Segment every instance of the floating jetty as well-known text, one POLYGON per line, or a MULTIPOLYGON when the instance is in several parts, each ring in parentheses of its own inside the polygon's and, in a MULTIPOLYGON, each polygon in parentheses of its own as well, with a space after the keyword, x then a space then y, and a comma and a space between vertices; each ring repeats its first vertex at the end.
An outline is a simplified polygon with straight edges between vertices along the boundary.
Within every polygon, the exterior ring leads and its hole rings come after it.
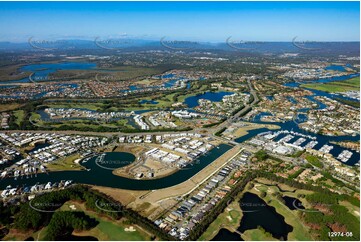
POLYGON ((311 149, 317 145, 318 143, 318 141, 313 141, 315 140, 311 141, 305 145, 305 148, 311 148, 311 149))
POLYGON ((346 162, 350 159, 353 153, 352 152, 347 150, 343 150, 338 156, 337 159, 338 159, 345 163, 346 162))
POLYGON ((294 138, 294 136, 289 134, 289 135, 286 136, 279 140, 279 143, 283 142, 287 142, 294 138))
POLYGON ((325 145, 321 147, 319 151, 325 153, 330 153, 330 152, 334 147, 335 146, 325 144, 325 145))
POLYGON ((298 146, 302 144, 302 143, 306 141, 306 139, 302 137, 298 139, 294 142, 293 143, 293 144, 298 146))

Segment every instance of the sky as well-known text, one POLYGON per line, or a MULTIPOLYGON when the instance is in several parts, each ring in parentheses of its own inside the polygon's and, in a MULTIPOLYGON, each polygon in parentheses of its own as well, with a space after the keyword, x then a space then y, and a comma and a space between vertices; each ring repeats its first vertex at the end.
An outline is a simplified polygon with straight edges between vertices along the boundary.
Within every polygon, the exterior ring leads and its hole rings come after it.
POLYGON ((231 36, 235 39, 246 41, 291 41, 296 35, 298 40, 311 41, 359 41, 360 31, 360 7, 359 2, 0 2, 0 41, 22 42, 31 37, 38 38, 67 38, 90 39, 99 36, 103 38, 123 36, 145 39, 158 39, 164 37, 175 40, 184 40, 216 42, 221 42, 231 36))

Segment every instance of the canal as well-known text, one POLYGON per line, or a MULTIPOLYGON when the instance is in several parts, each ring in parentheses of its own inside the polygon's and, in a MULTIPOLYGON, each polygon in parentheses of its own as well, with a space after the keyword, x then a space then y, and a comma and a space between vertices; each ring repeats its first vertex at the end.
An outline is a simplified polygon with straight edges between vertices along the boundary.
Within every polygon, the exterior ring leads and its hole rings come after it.
MULTIPOLYGON (((58 182, 62 180, 71 180, 76 183, 103 186, 115 188, 134 190, 150 190, 166 188, 176 185, 188 180, 227 151, 233 147, 225 144, 221 144, 198 158, 200 162, 196 162, 192 165, 188 165, 187 169, 182 169, 168 176, 157 179, 147 180, 139 180, 121 177, 112 174, 112 170, 103 168, 96 163, 96 157, 91 158, 90 160, 83 164, 89 171, 62 171, 37 174, 37 176, 27 177, 19 177, 16 181, 13 177, 2 179, 0 182, 0 190, 5 189, 9 184, 13 187, 34 185, 37 183, 43 184, 49 182, 58 182)), ((131 163, 133 158, 131 154, 125 152, 125 154, 116 156, 116 157, 107 155, 106 158, 112 159, 107 163, 116 163, 112 161, 118 161, 118 164, 124 164, 122 161, 131 163)))

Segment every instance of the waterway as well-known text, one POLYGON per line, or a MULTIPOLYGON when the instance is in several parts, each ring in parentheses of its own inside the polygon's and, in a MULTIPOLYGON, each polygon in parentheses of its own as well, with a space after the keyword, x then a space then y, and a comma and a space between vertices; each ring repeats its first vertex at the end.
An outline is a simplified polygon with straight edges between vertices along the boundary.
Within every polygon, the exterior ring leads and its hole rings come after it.
MULTIPOLYGON (((150 180, 140 180, 121 177, 112 174, 112 170, 102 168, 96 164, 96 156, 82 164, 90 171, 62 171, 37 174, 37 176, 33 176, 28 178, 24 177, 20 177, 16 180, 12 177, 0 180, 0 190, 5 189, 9 184, 13 187, 22 186, 30 186, 37 183, 44 184, 48 182, 58 182, 62 180, 71 180, 76 183, 79 183, 117 188, 135 190, 152 190, 170 187, 186 181, 210 164, 227 151, 232 148, 230 145, 222 144, 214 148, 204 155, 198 158, 200 160, 192 165, 188 165, 187 169, 182 169, 173 174, 162 178, 150 180)), ((105 156, 113 161, 129 161, 129 157, 123 155, 119 155, 116 157, 105 156)))
MULTIPOLYGON (((324 68, 326 70, 331 70, 335 71, 346 72, 345 66, 339 65, 331 65, 324 68)), ((346 65, 346 67, 350 67, 348 66, 346 65)))
POLYGON ((232 232, 227 229, 223 228, 221 229, 220 229, 216 236, 210 241, 244 241, 238 233, 232 232))
MULTIPOLYGON (((336 142, 345 141, 356 141, 360 140, 360 135, 354 136, 328 136, 312 133, 299 128, 295 121, 279 122, 263 122, 258 120, 254 120, 251 122, 262 124, 271 124, 280 126, 280 130, 284 130, 293 131, 299 133, 316 137, 318 144, 313 148, 317 150, 326 144, 334 146, 334 147, 330 152, 335 158, 344 150, 349 150, 352 154, 351 158, 344 164, 352 166, 360 161, 360 153, 356 152, 353 150, 339 146, 339 145, 329 143, 332 141, 336 142)), ((241 143, 261 133, 269 131, 274 131, 267 128, 260 128, 258 129, 250 130, 248 134, 235 139, 236 142, 241 143)), ((274 140, 276 141, 283 137, 281 135, 274 140)), ((311 141, 310 139, 306 139, 307 142, 311 141)), ((297 139, 299 137, 296 135, 297 139)))
POLYGON ((234 94, 234 92, 227 92, 224 91, 220 92, 206 92, 202 94, 197 95, 186 98, 184 102, 186 103, 189 108, 193 108, 199 105, 198 102, 201 99, 205 99, 209 100, 213 102, 220 102, 224 96, 234 94))
MULTIPOLYGON (((261 117, 266 115, 270 115, 270 113, 265 112, 256 115, 252 122, 256 123, 265 124, 272 124, 280 126, 280 130, 285 130, 292 131, 303 134, 314 136, 319 143, 313 148, 317 150, 326 144, 334 146, 334 147, 330 152, 335 158, 344 150, 349 150, 352 154, 351 158, 344 164, 352 166, 360 161, 360 154, 351 149, 345 148, 335 144, 331 144, 330 142, 349 141, 356 141, 360 140, 360 135, 352 136, 328 136, 317 134, 303 130, 298 127, 298 123, 302 122, 307 121, 307 117, 303 114, 299 114, 298 120, 294 121, 280 122, 262 122, 261 117)), ((313 90, 309 89, 315 94, 306 97, 311 101, 317 104, 317 109, 323 109, 327 107, 325 104, 315 99, 316 96, 325 96, 330 98, 341 97, 340 95, 327 93, 322 91, 313 90)), ((248 134, 237 139, 235 141, 240 143, 245 141, 255 136, 260 133, 267 131, 273 131, 266 128, 250 130, 248 134)), ((313 82, 326 82, 346 80, 360 75, 358 74, 350 74, 350 75, 339 77, 335 77, 331 78, 312 81, 313 82)), ((285 86, 290 87, 298 87, 303 83, 297 82, 293 82, 291 83, 286 83, 285 86)), ((308 111, 308 108, 304 108, 296 111, 300 113, 308 111)), ((342 97, 342 98, 355 100, 351 98, 342 97)), ((275 140, 279 139, 283 136, 279 136, 275 140)), ((311 140, 307 139, 305 140, 309 142, 311 140)), ((299 137, 295 136, 294 140, 299 137)))
POLYGON ((144 100, 146 99, 139 101, 139 104, 157 104, 160 102, 153 100, 144 100))
POLYGON ((260 226, 267 232, 268 232, 275 238, 282 240, 287 240, 288 233, 293 232, 293 227, 287 224, 283 216, 277 213, 274 207, 270 206, 263 200, 255 194, 248 192, 247 191, 239 201, 243 214, 240 225, 237 229, 238 233, 236 232, 232 232, 226 229, 222 228, 218 233, 211 241, 241 241, 243 240, 239 233, 243 233, 248 230, 256 229, 260 226))
MULTIPOLYGON (((344 81, 355 77, 359 77, 360 75, 359 73, 355 73, 353 74, 345 75, 341 76, 337 76, 329 78, 326 78, 309 81, 299 82, 301 81, 295 82, 293 82, 285 83, 284 86, 289 87, 295 88, 298 87, 303 84, 310 83, 325 83, 337 81, 344 81)), ((339 98, 347 100, 355 101, 359 101, 357 99, 349 97, 344 96, 340 94, 324 92, 325 91, 314 90, 316 89, 303 88, 311 91, 315 94, 312 96, 324 96, 332 99, 339 98)))
MULTIPOLYGON (((31 76, 33 80, 38 81, 38 80, 43 81, 47 80, 49 74, 55 73, 56 71, 63 70, 90 70, 96 68, 96 64, 95 63, 85 62, 62 62, 58 63, 46 63, 36 64, 26 65, 20 68, 19 71, 26 72, 30 72, 35 73, 31 76)), ((27 83, 31 82, 29 78, 30 77, 27 77, 22 79, 9 81, 1 82, 2 84, 11 83, 27 83)))
POLYGON ((247 134, 240 137, 234 140, 237 141, 235 142, 241 143, 261 133, 266 132, 271 130, 267 128, 259 128, 257 129, 250 130, 246 131, 248 132, 247 134))
MULTIPOLYGON (((48 63, 32 64, 23 66, 18 70, 21 72, 29 72, 33 73, 32 77, 31 77, 33 81, 37 82, 42 81, 58 81, 61 79, 49 79, 49 74, 52 74, 60 70, 95 70, 103 72, 121 72, 117 70, 111 70, 97 69, 96 63, 86 62, 60 62, 58 63, 48 63)), ((170 78, 168 81, 164 83, 164 87, 170 88, 174 86, 178 80, 185 79, 182 77, 178 77, 172 78, 175 76, 174 74, 164 75, 164 78, 170 78)), ((28 83, 32 81, 27 76, 26 78, 1 82, 1 84, 28 83)), ((130 86, 128 90, 124 90, 122 91, 135 90, 139 90, 143 88, 135 86, 130 86)), ((190 87, 189 82, 186 88, 189 89, 190 87)), ((2 97, 5 98, 5 96, 2 97)))
POLYGON ((37 151, 43 148, 45 148, 51 145, 50 143, 45 142, 43 143, 39 143, 35 144, 34 148, 33 148, 30 150, 26 152, 29 153, 37 151))
POLYGON ((291 210, 301 209, 305 209, 305 208, 300 200, 296 198, 287 196, 283 196, 282 198, 284 199, 285 203, 286 206, 291 210))
POLYGON ((282 240, 287 240, 288 233, 293 231, 293 227, 289 225, 285 222, 284 217, 276 212, 275 208, 266 204, 263 200, 256 195, 252 193, 246 192, 240 201, 240 206, 243 212, 243 216, 241 221, 240 226, 237 230, 242 233, 250 229, 256 229, 259 225, 267 232, 271 233, 273 237, 282 240))

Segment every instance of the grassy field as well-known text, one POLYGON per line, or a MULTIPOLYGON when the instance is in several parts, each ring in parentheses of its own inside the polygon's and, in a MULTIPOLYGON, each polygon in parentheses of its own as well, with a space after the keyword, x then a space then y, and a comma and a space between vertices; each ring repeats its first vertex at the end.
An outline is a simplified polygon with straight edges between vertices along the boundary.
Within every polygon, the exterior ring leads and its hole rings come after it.
POLYGON ((47 104, 50 108, 82 108, 96 111, 97 110, 98 110, 105 106, 105 104, 101 103, 65 103, 47 104))
POLYGON ((207 229, 198 240, 203 241, 208 241, 215 237, 221 228, 225 228, 232 232, 233 232, 239 227, 242 216, 241 208, 239 206, 239 197, 238 195, 234 202, 233 202, 226 208, 224 212, 219 215, 216 220, 213 221, 207 229))
MULTIPOLYGON (((261 178, 257 178, 261 183, 255 182, 255 186, 251 190, 247 189, 244 192, 248 191, 258 195, 262 192, 266 192, 266 196, 263 200, 275 208, 277 213, 281 214, 285 218, 285 222, 293 227, 293 231, 288 234, 288 240, 313 240, 306 226, 302 224, 297 214, 297 210, 291 210, 282 203, 275 197, 271 194, 278 192, 284 195, 295 197, 299 194, 309 194, 313 192, 305 190, 298 190, 291 192, 295 189, 284 184, 278 184, 278 186, 286 192, 281 192, 274 182, 261 178), (267 185, 260 184, 262 183, 267 185)), ((224 212, 219 215, 216 220, 214 220, 208 228, 202 235, 199 240, 203 241, 210 240, 218 233, 221 228, 225 228, 232 232, 233 232, 239 227, 242 217, 242 212, 238 202, 242 193, 240 193, 235 200, 226 208, 224 212)), ((268 233, 262 229, 256 228, 258 229, 247 230, 242 235, 243 240, 253 240, 258 241, 263 240, 277 240, 268 233)), ((308 202, 304 199, 300 199, 307 208, 308 202)))
POLYGON ((24 105, 22 104, 13 103, 9 104, 0 104, 0 112, 13 110, 18 108, 24 105))
MULTIPOLYGON (((72 235, 79 236, 89 236, 96 237, 100 241, 147 241, 151 240, 152 234, 135 224, 131 224, 125 223, 125 219, 118 220, 114 220, 106 216, 101 215, 97 213, 86 209, 84 204, 77 201, 69 201, 65 203, 57 210, 62 211, 83 211, 89 216, 96 219, 98 222, 97 226, 89 230, 85 231, 73 231, 72 235), (133 231, 125 231, 131 227, 133 227, 133 231)), ((10 232, 4 239, 9 240, 24 240, 30 237, 34 238, 35 241, 43 241, 46 235, 47 227, 44 227, 37 231, 31 231, 31 230, 23 232, 12 230, 10 232)))
MULTIPOLYGON (((153 94, 148 97, 141 97, 131 100, 136 102, 131 104, 122 104, 109 107, 108 104, 101 102, 88 102, 90 103, 83 102, 79 103, 73 102, 52 102, 46 103, 46 106, 53 108, 82 108, 97 111, 102 111, 106 108, 106 111, 120 111, 118 110, 132 111, 148 109, 158 109, 172 107, 170 106, 176 102, 172 100, 176 94, 182 94, 182 92, 177 91, 163 96, 157 94, 153 94), (157 102, 156 104, 145 103, 143 104, 138 104, 137 102, 144 99, 149 100, 153 100, 157 102)), ((188 97, 193 96, 206 91, 207 85, 202 85, 197 89, 193 92, 185 95, 179 95, 177 98, 177 102, 183 102, 188 97)))
POLYGON ((59 70, 54 73, 51 73, 50 76, 54 78, 69 78, 76 77, 86 79, 95 79, 95 77, 98 73, 98 79, 106 81, 122 81, 127 80, 134 79, 138 77, 155 75, 160 74, 167 69, 162 68, 146 67, 121 66, 120 66, 119 67, 109 68, 103 68, 87 70, 59 70), (104 70, 108 70, 112 72, 105 73, 104 70))
POLYGON ((46 165, 48 169, 52 171, 71 170, 81 170, 85 168, 79 164, 73 162, 81 157, 80 156, 79 154, 73 154, 75 155, 71 155, 64 158, 62 158, 52 163, 49 163, 46 165))
MULTIPOLYGON (((172 93, 160 98, 154 98, 154 101, 158 102, 155 104, 145 103, 138 107, 133 105, 132 105, 125 107, 124 106, 124 110, 129 111, 141 110, 146 109, 158 109, 171 107, 175 102, 174 100, 173 102, 173 97, 177 94, 179 94, 176 92, 174 93, 172 93)), ((191 96, 197 95, 198 93, 202 93, 200 92, 196 92, 192 93, 184 95, 179 95, 176 102, 184 102, 185 99, 191 96)), ((150 100, 149 98, 139 98, 139 100, 141 100, 145 99, 150 100)))
POLYGON ((20 123, 23 121, 24 117, 25 114, 23 110, 16 110, 18 111, 14 111, 13 114, 15 118, 15 123, 20 126, 20 123))
MULTIPOLYGON (((297 214, 297 210, 291 210, 274 196, 272 194, 278 192, 284 195, 292 196, 293 197, 297 197, 297 194, 306 194, 302 191, 297 189, 295 193, 289 192, 282 192, 275 186, 269 186, 257 183, 256 183, 254 188, 250 191, 258 195, 263 191, 266 192, 266 198, 261 198, 271 206, 275 208, 277 213, 281 214, 285 218, 285 222, 293 227, 293 231, 288 234, 288 240, 313 240, 310 235, 309 230, 306 226, 302 224, 297 214)), ((300 199, 302 202, 304 205, 304 200, 300 199)))
POLYGON ((18 64, 20 65, 12 65, 4 66, 0 67, 0 81, 18 80, 29 76, 32 73, 29 71, 23 72, 18 69, 21 68, 22 65, 18 64))
POLYGON ((315 156, 308 154, 305 157, 305 158, 310 164, 319 168, 322 168, 323 166, 322 162, 315 156))
POLYGON ((277 241, 277 239, 273 238, 272 235, 266 232, 262 229, 257 228, 257 229, 248 230, 246 231, 242 234, 242 238, 246 241, 277 241))
POLYGON ((336 92, 340 92, 353 91, 353 90, 358 91, 360 88, 360 77, 356 77, 351 79, 343 81, 332 82, 324 83, 316 83, 302 84, 301 87, 323 91, 332 93, 336 92))
POLYGON ((341 205, 347 208, 351 214, 358 218, 359 221, 360 219, 360 208, 353 205, 350 202, 346 201, 341 201, 340 204, 341 205))
POLYGON ((84 211, 87 215, 94 218, 99 222, 97 226, 92 229, 88 231, 77 232, 72 234, 79 236, 92 236, 97 238, 102 241, 139 241, 150 240, 151 235, 146 231, 138 226, 130 224, 130 225, 124 223, 125 221, 121 220, 117 221, 109 218, 105 216, 101 216, 93 211, 86 210, 84 205, 77 202, 67 201, 59 210, 84 211), (131 226, 136 230, 134 231, 124 231, 131 226))

